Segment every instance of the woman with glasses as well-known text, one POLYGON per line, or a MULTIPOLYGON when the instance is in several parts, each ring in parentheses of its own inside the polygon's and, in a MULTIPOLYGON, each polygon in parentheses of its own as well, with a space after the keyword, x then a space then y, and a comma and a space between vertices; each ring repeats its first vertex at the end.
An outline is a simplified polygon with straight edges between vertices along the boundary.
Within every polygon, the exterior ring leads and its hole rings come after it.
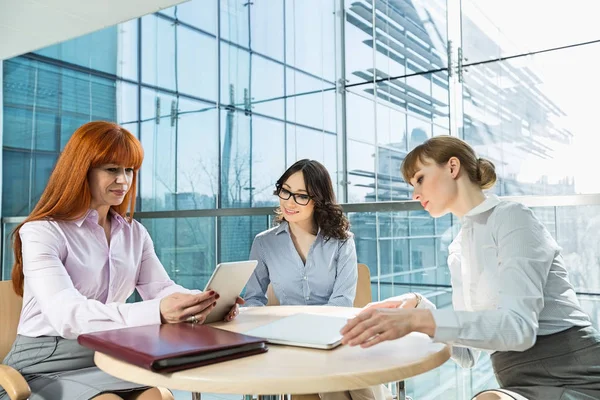
MULTIPOLYGON (((280 206, 276 211, 276 226, 257 235, 251 248, 250 259, 258 260, 258 264, 246 287, 245 300, 247 306, 265 306, 268 300, 266 294, 270 282, 281 305, 323 305, 351 307, 355 298, 357 282, 357 257, 353 236, 349 231, 349 223, 341 208, 337 203, 328 171, 320 162, 304 159, 292 165, 276 182, 275 194, 279 197, 280 206)), ((382 386, 346 392, 322 393, 321 398, 348 400, 383 398, 387 395, 382 386)))

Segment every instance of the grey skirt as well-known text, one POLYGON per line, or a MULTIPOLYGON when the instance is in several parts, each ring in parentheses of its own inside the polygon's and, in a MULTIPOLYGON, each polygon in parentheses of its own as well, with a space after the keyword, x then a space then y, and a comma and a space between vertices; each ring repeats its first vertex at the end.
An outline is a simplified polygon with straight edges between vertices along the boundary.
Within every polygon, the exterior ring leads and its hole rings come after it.
POLYGON ((491 359, 495 375, 500 387, 517 393, 531 400, 585 400, 600 399, 600 334, 592 327, 573 327, 561 332, 544 336, 538 336, 535 345, 531 348, 523 352, 496 352, 492 354, 491 359))
MULTIPOLYGON (((103 393, 131 393, 147 389, 148 387, 118 379, 100 370, 94 363, 93 359, 94 351, 79 345, 76 340, 68 340, 60 337, 44 336, 35 338, 18 335, 10 351, 3 362, 17 370, 26 378, 32 393, 29 400, 88 400, 103 393)), ((6 392, 0 388, 0 400, 9 400, 6 392)))

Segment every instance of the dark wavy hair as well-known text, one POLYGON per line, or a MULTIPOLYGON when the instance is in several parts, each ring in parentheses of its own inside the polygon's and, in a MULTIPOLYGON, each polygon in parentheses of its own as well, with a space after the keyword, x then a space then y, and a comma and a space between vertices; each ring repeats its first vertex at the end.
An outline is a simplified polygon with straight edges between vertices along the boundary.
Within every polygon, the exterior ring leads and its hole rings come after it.
MULTIPOLYGON (((314 211, 313 218, 317 227, 321 229, 321 233, 326 241, 332 238, 343 240, 347 239, 350 226, 348 219, 344 214, 341 206, 337 204, 330 175, 325 167, 316 160, 303 159, 298 161, 288 168, 281 177, 277 180, 274 194, 278 195, 283 185, 291 175, 300 171, 303 173, 305 186, 308 194, 314 203, 314 211)), ((283 213, 279 206, 275 211, 277 216, 274 223, 278 224, 285 220, 283 213)))

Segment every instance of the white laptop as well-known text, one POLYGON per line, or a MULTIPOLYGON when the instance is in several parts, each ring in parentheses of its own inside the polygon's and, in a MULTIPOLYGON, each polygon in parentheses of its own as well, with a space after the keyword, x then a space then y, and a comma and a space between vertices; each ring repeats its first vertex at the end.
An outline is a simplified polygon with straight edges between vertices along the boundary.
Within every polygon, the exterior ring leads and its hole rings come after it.
POLYGON ((312 348, 321 349, 333 349, 341 344, 342 336, 339 332, 347 322, 349 318, 312 314, 295 314, 278 320, 243 333, 249 335, 266 339, 269 343, 312 348))

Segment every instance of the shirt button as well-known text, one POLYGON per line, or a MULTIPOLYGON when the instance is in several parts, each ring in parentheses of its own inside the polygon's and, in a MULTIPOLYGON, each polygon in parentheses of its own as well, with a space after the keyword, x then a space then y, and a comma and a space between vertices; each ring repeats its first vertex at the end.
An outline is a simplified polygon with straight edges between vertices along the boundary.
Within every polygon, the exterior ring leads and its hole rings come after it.
POLYGON ((304 276, 303 279, 306 280, 307 280, 307 276, 304 276))
POLYGON ((307 300, 309 300, 309 296, 308 296, 304 298, 307 300))

